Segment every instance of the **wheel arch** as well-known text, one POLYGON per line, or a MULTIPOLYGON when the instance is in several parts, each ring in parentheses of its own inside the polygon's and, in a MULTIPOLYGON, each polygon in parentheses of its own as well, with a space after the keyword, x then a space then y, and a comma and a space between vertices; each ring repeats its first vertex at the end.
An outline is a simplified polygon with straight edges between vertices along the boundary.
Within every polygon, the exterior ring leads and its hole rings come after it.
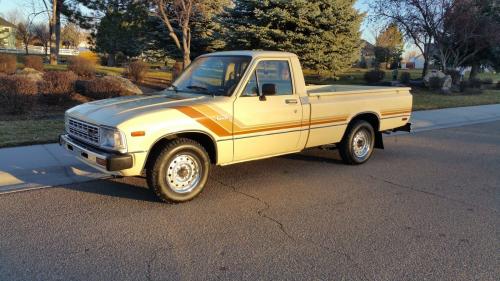
POLYGON ((202 131, 183 131, 165 135, 159 138, 153 143, 148 151, 143 169, 149 167, 151 163, 165 145, 175 139, 182 138, 187 138, 195 141, 199 143, 204 147, 208 154, 212 164, 217 164, 217 143, 213 137, 207 133, 202 131))
MULTIPOLYGON (((374 147, 377 148, 384 149, 382 133, 380 131, 380 119, 379 115, 375 112, 368 111, 370 112, 363 112, 359 113, 351 118, 348 124, 347 128, 351 128, 350 127, 354 122, 358 120, 362 120, 368 122, 373 127, 375 134, 375 140, 374 147)), ((348 129, 345 130, 343 138, 347 135, 348 131, 348 129)))

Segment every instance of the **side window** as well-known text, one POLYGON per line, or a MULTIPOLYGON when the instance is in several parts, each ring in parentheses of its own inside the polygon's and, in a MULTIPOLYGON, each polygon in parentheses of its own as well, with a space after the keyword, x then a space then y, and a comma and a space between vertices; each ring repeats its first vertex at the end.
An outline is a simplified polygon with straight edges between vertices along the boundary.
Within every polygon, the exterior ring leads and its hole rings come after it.
POLYGON ((256 70, 249 81, 242 96, 258 96, 257 83, 261 93, 263 86, 267 87, 273 84, 276 90, 276 95, 293 95, 293 88, 291 78, 291 74, 289 65, 288 61, 278 60, 270 60, 268 61, 261 61, 257 66, 256 70), (255 74, 257 74, 258 79, 257 80, 255 74))
POLYGON ((254 72, 249 81, 242 95, 242 96, 247 97, 253 97, 258 96, 257 82, 255 74, 255 72, 254 72))

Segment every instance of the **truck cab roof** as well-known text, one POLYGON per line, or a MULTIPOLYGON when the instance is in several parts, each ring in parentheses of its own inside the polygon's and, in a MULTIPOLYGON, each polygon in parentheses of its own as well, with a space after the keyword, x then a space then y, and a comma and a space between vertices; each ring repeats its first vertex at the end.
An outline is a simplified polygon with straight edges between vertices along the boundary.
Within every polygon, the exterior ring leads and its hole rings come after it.
POLYGON ((253 50, 241 50, 237 51, 227 51, 217 52, 203 55, 200 57, 217 56, 248 56, 253 58, 266 57, 287 58, 294 57, 298 56, 296 54, 288 52, 275 51, 253 50))

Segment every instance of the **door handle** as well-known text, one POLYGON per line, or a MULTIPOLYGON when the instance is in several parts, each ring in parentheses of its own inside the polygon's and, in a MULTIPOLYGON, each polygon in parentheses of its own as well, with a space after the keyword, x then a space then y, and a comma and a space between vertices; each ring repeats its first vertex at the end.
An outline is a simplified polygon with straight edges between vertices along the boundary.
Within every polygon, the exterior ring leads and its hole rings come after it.
POLYGON ((286 99, 285 102, 287 104, 296 104, 299 102, 295 99, 286 99))

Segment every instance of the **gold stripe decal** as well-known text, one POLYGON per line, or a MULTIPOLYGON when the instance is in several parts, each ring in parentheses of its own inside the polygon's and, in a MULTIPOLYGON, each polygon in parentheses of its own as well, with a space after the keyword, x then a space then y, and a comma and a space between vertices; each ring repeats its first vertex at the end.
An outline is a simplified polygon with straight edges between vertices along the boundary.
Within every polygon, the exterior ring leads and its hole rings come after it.
POLYGON ((228 114, 222 114, 211 108, 205 105, 201 106, 177 106, 173 108, 188 116, 220 137, 227 137, 233 135, 230 131, 234 130, 234 135, 242 135, 270 131, 297 128, 332 123, 343 122, 347 121, 348 116, 339 116, 327 118, 318 118, 308 123, 298 122, 287 122, 250 127, 246 127, 236 120, 233 124, 231 120, 217 120, 216 117, 222 115, 226 116, 228 114), (213 118, 209 116, 213 114, 213 118))
POLYGON ((382 111, 381 114, 383 116, 391 115, 402 114, 409 114, 411 113, 411 109, 404 108, 406 109, 397 109, 382 111))

